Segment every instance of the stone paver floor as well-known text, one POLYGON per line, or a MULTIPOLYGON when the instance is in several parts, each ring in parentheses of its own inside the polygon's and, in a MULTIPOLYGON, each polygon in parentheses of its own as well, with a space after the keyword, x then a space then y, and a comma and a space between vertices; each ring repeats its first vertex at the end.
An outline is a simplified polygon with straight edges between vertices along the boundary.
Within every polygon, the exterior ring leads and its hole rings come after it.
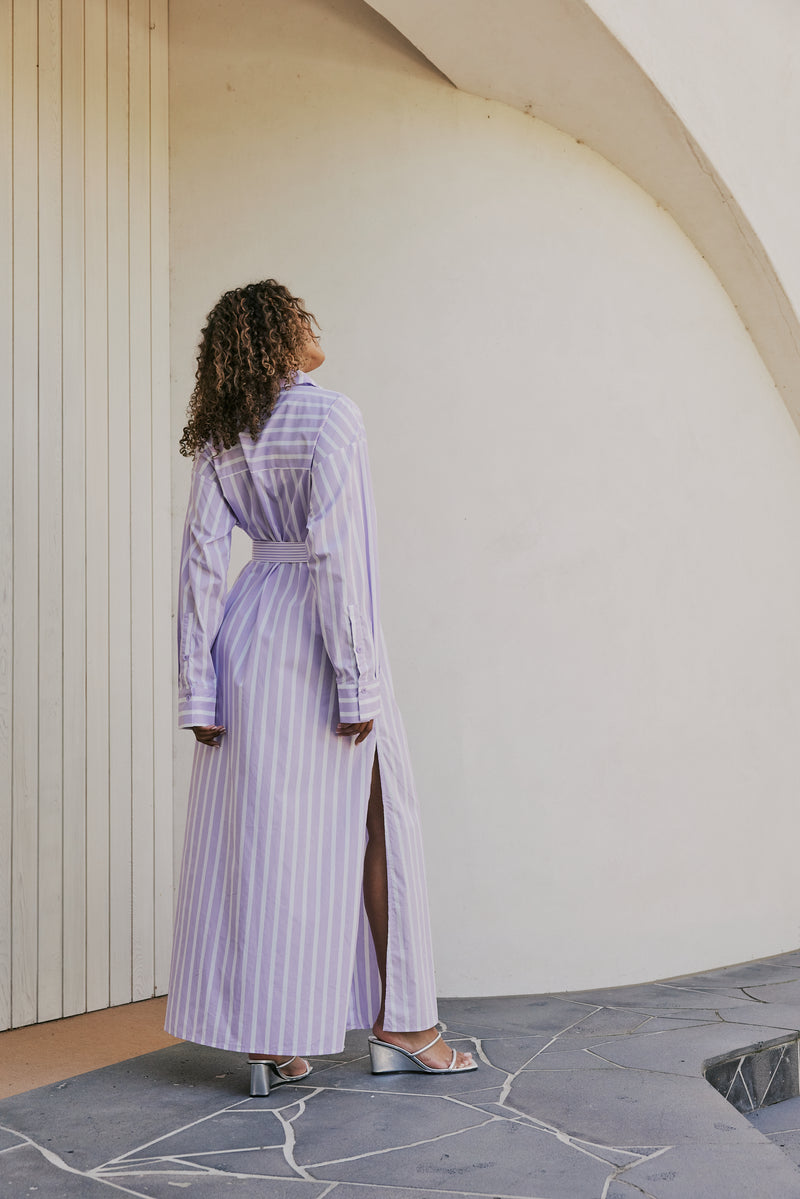
POLYGON ((749 1115, 748 1119, 752 1125, 782 1149, 796 1165, 800 1167, 800 1098, 795 1098, 764 1108, 749 1115))
POLYGON ((0 1198, 86 1199, 123 1193, 152 1199, 240 1197, 244 1199, 444 1199, 449 1196, 546 1199, 800 1199, 800 1099, 765 1108, 747 1118, 701 1077, 704 1062, 800 1033, 800 952, 660 983, 576 993, 441 1001, 440 1014, 453 1044, 472 1046, 481 1062, 479 1071, 459 1076, 370 1075, 365 1032, 350 1033, 343 1054, 315 1061, 314 1073, 301 1084, 276 1086, 266 1099, 249 1099, 247 1069, 241 1056, 183 1043, 0 1102, 0 1198))

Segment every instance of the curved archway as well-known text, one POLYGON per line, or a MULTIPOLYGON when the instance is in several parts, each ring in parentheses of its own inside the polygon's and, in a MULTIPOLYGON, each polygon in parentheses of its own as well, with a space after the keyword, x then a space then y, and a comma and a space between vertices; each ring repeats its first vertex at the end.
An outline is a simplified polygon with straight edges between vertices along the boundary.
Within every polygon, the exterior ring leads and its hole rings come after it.
POLYGON ((781 394, 796 425, 800 429, 800 322, 768 251, 708 153, 653 80, 585 0, 498 0, 489 7, 480 0, 441 0, 433 6, 425 0, 370 0, 372 7, 383 15, 461 90, 509 104, 560 129, 596 150, 640 185, 672 215, 710 265, 730 297, 781 394))

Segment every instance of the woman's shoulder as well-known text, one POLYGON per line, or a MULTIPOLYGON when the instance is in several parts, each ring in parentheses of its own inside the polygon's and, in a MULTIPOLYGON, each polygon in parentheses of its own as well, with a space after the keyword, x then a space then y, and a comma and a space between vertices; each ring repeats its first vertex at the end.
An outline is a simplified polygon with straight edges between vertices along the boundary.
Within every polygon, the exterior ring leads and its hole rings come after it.
POLYGON ((288 394, 301 401, 305 400, 309 403, 323 408, 327 411, 335 407, 338 411, 349 412, 360 417, 360 410, 354 400, 344 393, 321 386, 307 374, 299 372, 294 383, 284 394, 288 394))
POLYGON ((319 423, 319 433, 317 439, 317 450, 325 454, 350 445, 365 436, 364 422, 360 408, 352 398, 341 392, 321 387, 306 376, 302 376, 286 394, 296 406, 302 409, 307 417, 313 415, 319 423))
POLYGON ((364 439, 366 435, 364 423, 360 408, 349 396, 338 392, 328 392, 327 412, 317 440, 317 449, 319 453, 328 454, 340 449, 344 449, 364 439))

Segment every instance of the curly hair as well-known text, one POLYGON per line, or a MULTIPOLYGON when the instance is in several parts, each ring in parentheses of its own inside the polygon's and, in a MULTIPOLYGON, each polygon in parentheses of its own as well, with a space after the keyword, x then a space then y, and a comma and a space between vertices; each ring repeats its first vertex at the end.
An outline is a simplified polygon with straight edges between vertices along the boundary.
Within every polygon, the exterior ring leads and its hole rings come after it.
POLYGON ((211 441, 216 452, 234 446, 240 432, 247 430, 254 439, 258 437, 271 413, 280 390, 300 370, 306 354, 311 325, 317 319, 285 287, 272 278, 225 292, 208 315, 199 346, 195 385, 187 410, 188 420, 180 441, 180 454, 196 457, 199 451, 211 441))

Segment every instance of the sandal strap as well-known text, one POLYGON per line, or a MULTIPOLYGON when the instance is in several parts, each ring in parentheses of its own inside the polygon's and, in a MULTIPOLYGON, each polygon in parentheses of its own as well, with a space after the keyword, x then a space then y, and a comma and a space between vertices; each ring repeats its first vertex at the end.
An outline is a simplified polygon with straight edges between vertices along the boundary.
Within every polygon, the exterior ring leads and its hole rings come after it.
POLYGON ((286 1061, 279 1064, 273 1059, 268 1057, 260 1058, 248 1058, 248 1064, 260 1064, 269 1066, 270 1065, 279 1071, 288 1066, 297 1059, 298 1055, 294 1055, 286 1061))
POLYGON ((294 1055, 285 1062, 279 1064, 275 1062, 272 1063, 275 1070, 279 1077, 285 1081, 290 1081, 294 1076, 285 1072, 286 1068, 293 1062, 296 1060, 298 1055, 294 1055))
POLYGON ((417 1056, 427 1051, 442 1038, 441 1032, 439 1032, 433 1040, 427 1045, 422 1047, 414 1052, 413 1056, 417 1056))

